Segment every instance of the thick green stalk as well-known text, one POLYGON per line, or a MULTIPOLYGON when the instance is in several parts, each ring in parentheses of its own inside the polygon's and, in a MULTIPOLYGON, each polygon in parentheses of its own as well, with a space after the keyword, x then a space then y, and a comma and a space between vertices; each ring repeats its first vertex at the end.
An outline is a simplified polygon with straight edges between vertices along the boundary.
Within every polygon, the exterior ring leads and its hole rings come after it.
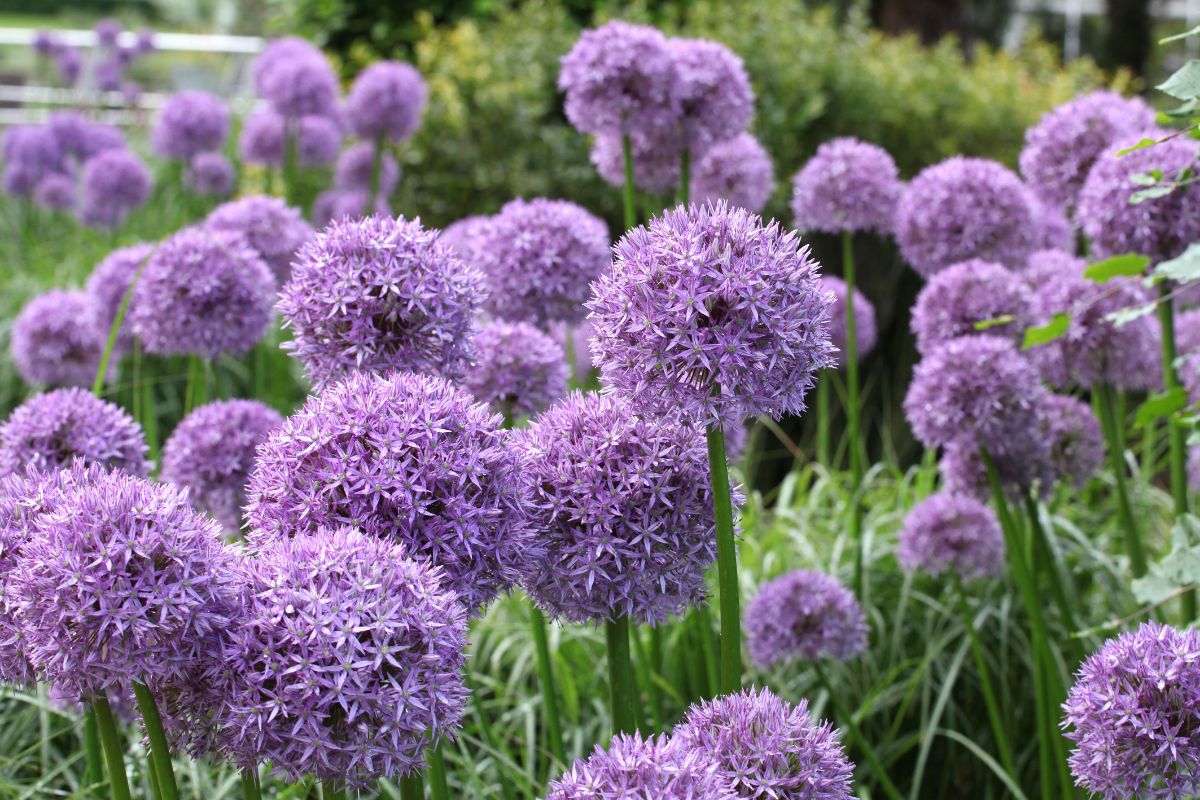
POLYGON ((93 394, 99 398, 102 394, 111 359, 115 349, 121 327, 130 305, 133 294, 148 260, 153 255, 152 251, 139 265, 128 287, 124 293, 113 321, 109 329, 104 349, 102 353, 93 385, 93 394))
POLYGON ((826 692, 840 724, 847 728, 853 741, 863 754, 874 772, 876 780, 886 795, 893 800, 904 800, 904 797, 888 775, 881 761, 859 728, 852 715, 842 705, 839 697, 833 690, 820 663, 814 663, 813 667, 819 682, 826 692))
POLYGON ((549 749, 561 766, 567 764, 563 743, 561 721, 552 661, 547 631, 547 624, 544 613, 530 600, 530 624, 535 644, 536 663, 542 695, 549 749))
POLYGON ((647 715, 651 733, 663 730, 664 715, 660 689, 654 677, 654 668, 650 661, 646 647, 640 631, 635 627, 631 630, 633 645, 634 666, 639 686, 644 686, 649 702, 647 715))
POLYGON ((685 148, 681 151, 680 160, 680 171, 679 202, 685 206, 689 205, 690 199, 690 183, 691 161, 691 154, 689 148, 685 148))
POLYGON ((614 733, 633 733, 637 727, 635 713, 635 699, 633 695, 634 680, 630 649, 628 617, 619 616, 605 624, 607 647, 610 690, 610 706, 614 733))
POLYGON ((432 747, 427 751, 428 773, 430 788, 431 800, 449 800, 449 794, 445 761, 440 745, 432 747))
POLYGON ((381 178, 385 152, 383 139, 381 137, 375 140, 369 182, 368 203, 364 213, 369 216, 374 213, 381 186, 381 178))
POLYGON ((851 540, 856 548, 854 583, 856 596, 862 601, 864 590, 865 543, 861 533, 862 506, 860 496, 863 480, 862 445, 860 438, 860 413, 858 363, 855 310, 853 300, 855 289, 855 266, 852 235, 850 231, 843 231, 842 238, 843 278, 846 288, 845 321, 846 402, 849 456, 851 476, 851 498, 848 527, 851 540))
MULTIPOLYGON (((1173 416, 1167 422, 1169 435, 1170 455, 1170 472, 1174 511, 1177 518, 1189 513, 1188 493, 1186 433, 1180 421, 1173 416)), ((1161 330, 1163 381, 1165 390, 1180 389, 1181 384, 1175 362, 1177 356, 1173 300, 1170 293, 1172 288, 1167 281, 1160 284, 1160 299, 1157 307, 1161 330)), ((1195 619, 1197 614, 1197 599, 1195 589, 1185 591, 1181 598, 1184 622, 1189 623, 1195 619)))
POLYGON ((399 781, 399 785, 401 800, 424 800, 424 788, 422 775, 418 770, 411 775, 401 777, 399 781))
POLYGON ((816 412, 818 429, 817 434, 817 459, 820 464, 832 468, 831 457, 830 389, 832 378, 828 370, 823 370, 818 373, 816 389, 816 412))
MULTIPOLYGON (((83 741, 85 753, 85 763, 84 784, 89 787, 97 787, 103 779, 102 755, 98 725, 94 709, 89 707, 84 715, 83 728, 83 741)), ((93 791, 88 791, 90 797, 93 791)))
MULTIPOLYGON (((1059 608, 1064 623, 1073 634, 1079 630, 1073 608, 1067 597, 1065 588, 1068 577, 1060 572, 1058 564, 1050 547, 1047 534, 1041 521, 1040 510, 1037 499, 1031 490, 1026 494, 1025 503, 1031 531, 1034 557, 1031 563, 1037 565, 1045 575, 1055 602, 1059 608)), ((1079 639, 1071 638, 1069 645, 1076 660, 1083 660, 1082 644, 1079 639)))
POLYGON ((1109 385, 1101 383, 1092 388, 1098 395, 1102 429, 1106 438, 1116 489, 1118 512, 1134 577, 1141 577, 1148 569, 1139 526, 1133 511, 1127 483, 1125 456, 1126 451, 1124 421, 1117 415, 1113 388, 1109 385))
POLYGON ((714 636, 712 622, 707 605, 700 605, 695 608, 691 617, 702 648, 701 662, 704 666, 707 683, 705 691, 709 697, 716 697, 720 692, 720 669, 718 659, 718 646, 714 636))
POLYGON ((136 699, 149 742, 150 757, 154 764, 159 786, 159 795, 162 800, 178 800, 178 790, 173 770, 170 753, 162 723, 153 694, 144 684, 134 680, 133 686, 136 699))
POLYGON ((720 673, 719 688, 721 694, 733 693, 741 689, 741 621, 738 577, 732 506, 723 431, 720 423, 710 422, 707 429, 707 440, 717 539, 718 580, 720 595, 720 673))
POLYGON ((289 119, 285 122, 284 137, 284 191, 286 202, 293 207, 298 204, 298 122, 289 119))
POLYGON ((109 777, 112 800, 130 800, 130 791, 126 774, 122 748, 110 705, 105 697, 101 696, 92 701, 92 706, 96 719, 99 737, 102 747, 109 777))
POLYGON ((624 174, 623 197, 625 231, 631 230, 636 224, 636 216, 634 192, 634 167, 631 141, 628 134, 622 134, 622 151, 624 174))
POLYGON ((256 769, 243 768, 241 772, 241 783, 243 800, 261 800, 261 794, 258 777, 256 769))
MULTIPOLYGON (((482 731, 487 745, 497 754, 507 754, 499 739, 483 706, 477 686, 471 686, 471 698, 477 721, 482 731)), ((506 769, 500 758, 496 758, 495 762, 497 774, 504 800, 517 800, 517 795, 506 773, 506 769)))

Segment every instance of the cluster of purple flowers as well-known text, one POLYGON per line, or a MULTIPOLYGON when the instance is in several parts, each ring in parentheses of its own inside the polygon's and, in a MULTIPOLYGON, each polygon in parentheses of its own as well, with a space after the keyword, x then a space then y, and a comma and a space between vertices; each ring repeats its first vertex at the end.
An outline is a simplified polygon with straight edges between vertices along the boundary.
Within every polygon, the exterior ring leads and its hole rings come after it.
POLYGON ((967 580, 992 576, 1000 572, 1004 564, 1005 546, 999 522, 990 507, 967 495, 943 491, 929 496, 909 512, 899 537, 897 556, 902 566, 909 571, 922 570, 934 576, 950 571, 967 580))
POLYGON ((390 216, 391 212, 387 199, 399 184, 400 169, 393 155, 387 151, 382 142, 365 141, 355 144, 343 151, 337 159, 334 175, 334 186, 318 195, 314 203, 313 216, 315 224, 322 226, 349 218, 357 218, 365 215, 390 216), (375 207, 369 208, 372 184, 375 180, 375 207), (379 150, 378 169, 376 174, 376 154, 379 150))
POLYGON ((755 665, 768 668, 793 659, 816 661, 827 658, 844 661, 857 657, 866 649, 868 629, 864 612, 852 593, 831 576, 808 570, 797 570, 764 583, 745 611, 745 626, 748 648, 755 665))
POLYGON ((493 321, 483 326, 473 339, 475 363, 464 377, 463 384, 478 400, 511 420, 533 416, 567 394, 569 367, 563 347, 551 336, 528 323, 518 322, 493 321))
POLYGON ((95 57, 91 59, 93 67, 89 80, 84 74, 85 60, 79 49, 63 41, 61 37, 49 31, 39 31, 35 36, 32 47, 37 56, 52 60, 61 83, 68 87, 82 86, 104 92, 119 92, 128 104, 133 105, 141 95, 141 88, 136 82, 125 79, 125 71, 140 58, 155 50, 153 31, 146 29, 136 32, 125 32, 118 20, 107 18, 97 22, 94 28, 95 38, 95 57))

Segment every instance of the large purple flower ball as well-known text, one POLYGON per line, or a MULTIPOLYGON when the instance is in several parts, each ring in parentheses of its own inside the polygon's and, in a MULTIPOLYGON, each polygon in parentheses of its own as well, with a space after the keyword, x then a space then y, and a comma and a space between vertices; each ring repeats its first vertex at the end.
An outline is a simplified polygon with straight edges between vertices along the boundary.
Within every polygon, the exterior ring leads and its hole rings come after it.
MULTIPOLYGON (((342 190, 369 192, 371 187, 371 177, 375 155, 375 145, 371 142, 361 142, 346 149, 338 158, 335 170, 335 187, 342 190)), ((399 183, 400 170, 393 156, 385 150, 381 159, 377 190, 378 196, 389 197, 399 183)))
POLYGON ((568 365, 563 347, 551 336, 529 324, 494 321, 483 326, 473 339, 475 362, 466 374, 463 384, 477 400, 511 420, 535 415, 566 394, 568 386, 568 365))
POLYGON ((880 233, 891 233, 894 224, 896 207, 902 191, 897 166, 888 152, 881 147, 852 138, 838 138, 823 144, 793 179, 792 209, 798 230, 832 233, 874 231, 880 233))
MULTIPOLYGON (((99 334, 95 323, 96 309, 89 294, 81 291, 51 290, 32 299, 24 306, 12 325, 10 348, 14 364, 20 377, 31 385, 52 386, 91 386, 96 377, 105 341, 99 334)), ((110 369, 110 377, 116 369, 110 369)))
POLYGON ((986 323, 986 333, 1011 339, 1017 344, 1021 343, 1028 320, 1032 300, 1030 289, 1021 276, 998 264, 974 259, 945 268, 931 277, 918 295, 912 310, 910 324, 916 339, 917 349, 922 353, 928 353, 950 339, 980 333, 979 323, 986 323))
POLYGON ((78 163, 82 163, 92 156, 107 149, 122 149, 126 147, 125 135, 115 126, 90 120, 80 112, 72 110, 54 112, 48 118, 44 126, 55 136, 64 155, 78 163))
POLYGON ((159 111, 151 131, 151 146, 156 155, 166 158, 187 161, 200 153, 220 151, 229 134, 230 126, 230 114, 227 105, 219 98, 207 92, 189 90, 176 93, 167 100, 159 111))
POLYGON ((475 315, 482 300, 482 276, 438 240, 438 231, 424 229, 417 220, 371 217, 335 222, 303 246, 294 260, 292 277, 280 294, 279 308, 294 338, 283 346, 300 360, 313 383, 320 388, 354 371, 382 372, 402 370, 459 378, 469 362, 475 315))
POLYGON ((220 656, 231 676, 228 692, 215 716, 219 743, 246 767, 265 761, 289 782, 311 776, 364 788, 377 778, 410 775, 424 768, 424 753, 458 731, 468 691, 464 684, 467 616, 454 593, 443 586, 441 569, 408 557, 403 547, 348 528, 268 543, 248 564, 248 601, 220 656))
POLYGON ((387 377, 357 372, 313 397, 262 444, 249 484, 246 513, 252 542, 309 534, 319 527, 355 526, 374 536, 402 543, 412 557, 427 559, 445 570, 447 584, 470 609, 478 609, 512 586, 538 554, 536 543, 519 516, 517 487, 503 448, 502 419, 441 378, 398 372, 387 377))
POLYGON ((671 738, 687 749, 716 762, 719 775, 729 784, 738 798, 772 798, 776 800, 851 800, 854 765, 849 760, 835 730, 827 723, 812 718, 806 699, 793 706, 766 689, 751 689, 703 702, 690 708, 671 738))
POLYGON ((1054 478, 1081 488, 1098 470, 1106 458, 1106 447, 1099 423, 1091 405, 1077 398, 1048 392, 1044 397, 1039 412, 1039 427, 1048 444, 1054 478))
POLYGON ((754 94, 742 60, 725 45, 709 40, 676 38, 668 40, 668 48, 674 67, 673 94, 679 110, 680 147, 691 152, 692 159, 698 159, 714 145, 733 138, 748 127, 754 111, 754 94))
MULTIPOLYGON (((633 184, 638 190, 653 194, 671 192, 678 188, 680 179, 680 155, 675 141, 656 132, 646 133, 636 131, 629 134, 632 163, 633 184)), ((601 178, 611 185, 619 187, 624 185, 625 179, 622 136, 615 134, 599 134, 596 139, 589 157, 601 178)))
POLYGON ((45 470, 69 466, 77 457, 87 463, 105 466, 139 476, 148 474, 147 445, 141 428, 123 409, 80 388, 67 388, 36 395, 14 410, 0 428, 0 474, 15 472, 27 466, 45 470))
POLYGON ((233 193, 236 178, 233 163, 222 153, 209 152, 198 154, 192 158, 183 175, 183 181, 186 188, 193 193, 201 196, 221 198, 227 197, 233 193))
POLYGON ((259 55, 253 67, 255 87, 260 97, 270 102, 276 111, 286 117, 296 119, 309 115, 328 116, 334 114, 339 92, 338 79, 325 55, 318 49, 304 40, 290 37, 274 41, 259 55))
POLYGON ((691 180, 691 198, 700 203, 710 203, 721 200, 756 213, 761 212, 774 190, 774 169, 770 158, 763 146, 750 133, 742 133, 710 148, 696 165, 691 180))
POLYGON ((935 576, 950 572, 965 580, 995 576, 1003 570, 1005 555, 1005 543, 998 520, 990 507, 970 496, 943 491, 929 496, 909 512, 899 535, 897 557, 904 569, 911 571, 920 570, 935 576))
POLYGON ((485 277, 490 293, 486 302, 486 309, 499 318, 530 322, 543 326, 552 321, 577 322, 586 314, 582 303, 588 298, 590 285, 608 265, 610 256, 608 228, 603 221, 576 204, 561 200, 512 200, 494 217, 484 231, 476 260, 485 277))
POLYGON ((85 163, 82 175, 82 188, 79 212, 81 221, 89 227, 113 229, 122 225, 132 210, 141 206, 149 199, 152 183, 151 171, 140 158, 130 151, 122 149, 108 149, 94 156, 85 163))
POLYGON ((283 417, 275 410, 256 400, 229 400, 214 402, 197 407, 180 422, 163 447, 161 479, 188 489, 192 504, 211 515, 228 530, 237 530, 241 525, 241 512, 245 499, 245 488, 255 461, 257 445, 283 424, 283 417))
MULTIPOLYGON (((821 275, 821 289, 834 295, 834 300, 829 310, 829 329, 831 343, 839 354, 845 353, 847 345, 847 317, 846 313, 847 287, 842 279, 829 275, 821 275)), ((855 334, 856 354, 860 359, 866 356, 875 346, 877 339, 876 317, 874 307, 862 292, 856 287, 853 294, 853 312, 855 323, 855 334)))
POLYGON ((65 154, 59 140, 48 126, 30 125, 14 125, 5 130, 0 148, 4 161, 3 185, 6 192, 21 196, 29 195, 44 177, 55 174, 66 174, 67 168, 65 154))
POLYGON ((552 616, 574 622, 596 622, 626 616, 639 622, 658 623, 705 598, 704 575, 716 556, 716 542, 707 456, 701 433, 670 418, 639 417, 629 403, 616 394, 575 393, 539 416, 530 428, 515 433, 511 446, 518 479, 525 490, 523 511, 538 541, 546 545, 545 562, 531 566, 523 585, 535 602, 552 616))
POLYGON ((275 284, 272 274, 257 252, 239 235, 188 227, 160 243, 148 261, 136 289, 137 300, 132 309, 132 323, 147 352, 165 355, 192 354, 211 359, 225 353, 237 355, 247 352, 262 338, 271 323, 275 284))
POLYGON ((744 612, 744 626, 751 658, 762 669, 793 659, 814 661, 826 658, 844 661, 857 657, 866 648, 868 629, 862 608, 851 592, 831 576, 808 570, 797 570, 764 583, 744 612))
POLYGON ((279 286, 283 286, 290 276, 292 261, 298 251, 313 235, 313 229, 304 219, 300 211, 277 198, 260 195, 233 200, 214 209, 204 222, 204 227, 209 230, 241 235, 269 267, 279 286))
POLYGON ((598 745, 588 758, 578 760, 562 775, 551 783, 544 800, 632 800, 636 798, 659 800, 735 800, 739 797, 719 771, 711 754, 686 747, 676 740, 662 735, 647 739, 636 733, 615 735, 606 750, 598 745))
POLYGON ((440 241, 452 249, 461 259, 470 264, 477 264, 478 249, 483 246, 486 241, 486 234, 491 218, 483 215, 473 215, 458 220, 446 226, 441 232, 440 241))
POLYGON ((1200 637, 1195 630, 1180 630, 1152 621, 1110 640, 1084 662, 1063 706, 1065 737, 1076 745, 1067 761, 1078 786, 1105 800, 1122 800, 1133 797, 1162 799, 1192 797, 1200 790, 1200 734, 1194 722, 1200 714, 1200 637))
MULTIPOLYGON (((91 299, 94 309, 95 334, 98 340, 105 343, 134 278, 147 262, 155 246, 150 244, 137 244, 110 252, 100 263, 95 266, 85 285, 85 290, 91 299)), ((116 350, 118 354, 126 352, 132 348, 135 338, 127 308, 117 335, 116 350)))
POLYGON ((41 208, 53 211, 67 211, 73 209, 76 204, 76 181, 74 177, 61 174, 48 174, 36 183, 33 193, 33 203, 41 208))
POLYGON ((391 61, 380 61, 369 66, 357 76, 346 99, 344 110, 351 129, 359 137, 366 140, 400 142, 411 136, 419 125, 428 94, 426 83, 417 69, 407 63, 391 61))
POLYGON ((796 234, 743 209, 731 208, 722 201, 714 205, 680 207, 628 232, 615 247, 615 261, 593 286, 593 298, 586 304, 591 314, 593 355, 605 382, 630 397, 638 408, 680 412, 697 421, 741 420, 761 414, 776 416, 804 411, 804 399, 817 371, 833 364, 828 311, 832 296, 821 290, 816 264, 796 234))
MULTIPOLYGON (((244 161, 269 166, 282 167, 285 161, 285 140, 288 122, 281 114, 268 108, 257 111, 245 121, 239 142, 239 151, 244 161)), ((336 121, 324 116, 309 115, 301 118, 295 127, 297 163, 304 166, 325 166, 336 160, 343 137, 343 131, 336 121)))
POLYGON ((956 156, 924 170, 915 177, 902 193, 895 214, 895 229, 902 255, 919 274, 927 279, 949 265, 972 259, 991 261, 1012 268, 1019 268, 1036 246, 1038 223, 1028 199, 1028 192, 1019 177, 1000 164, 983 159, 956 156))

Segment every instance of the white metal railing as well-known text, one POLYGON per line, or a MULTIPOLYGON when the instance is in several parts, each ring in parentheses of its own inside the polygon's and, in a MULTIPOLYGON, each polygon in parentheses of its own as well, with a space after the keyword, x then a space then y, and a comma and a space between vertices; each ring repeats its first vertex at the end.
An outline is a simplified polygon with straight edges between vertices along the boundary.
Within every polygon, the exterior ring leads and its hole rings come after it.
MULTIPOLYGON (((247 55, 255 55, 265 47, 265 40, 259 37, 159 32, 155 32, 153 39, 156 50, 247 55)), ((92 30, 52 30, 52 35, 61 42, 75 47, 92 48, 97 45, 97 34, 92 30)), ((40 31, 35 29, 11 28, 0 28, 0 45, 19 46, 31 46, 40 31)), ((137 33, 130 31, 122 31, 118 43, 132 46, 136 41, 137 33)))

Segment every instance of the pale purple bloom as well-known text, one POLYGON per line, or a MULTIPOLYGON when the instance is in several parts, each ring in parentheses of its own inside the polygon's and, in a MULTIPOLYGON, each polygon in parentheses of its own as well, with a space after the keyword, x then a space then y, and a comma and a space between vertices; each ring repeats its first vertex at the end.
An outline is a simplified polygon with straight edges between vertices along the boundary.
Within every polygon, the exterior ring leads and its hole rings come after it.
POLYGON ((906 517, 898 539, 897 558, 906 571, 922 571, 935 576, 950 572, 965 580, 996 576, 1004 569, 1005 543, 998 519, 989 506, 967 495, 943 491, 931 495, 913 507, 906 517))
POLYGON ((82 196, 80 204, 80 217, 82 222, 90 227, 113 229, 122 226, 131 211, 143 205, 149 198, 152 185, 152 177, 149 169, 137 155, 125 149, 108 149, 90 158, 84 165, 82 179, 82 196))
POLYGON ((473 338, 474 364, 466 373, 463 384, 478 401, 510 419, 533 416, 566 394, 568 386, 568 366, 562 346, 547 334, 528 323, 513 323, 497 320, 483 325, 473 338))
POLYGON ((615 735, 606 750, 598 745, 589 758, 576 760, 567 771, 551 783, 544 800, 739 800, 727 781, 720 773, 711 754, 685 747, 676 740, 662 735, 646 739, 636 733, 615 735))
POLYGON ((291 63, 299 59, 320 59, 325 57, 315 45, 300 37, 284 37, 271 40, 254 61, 251 68, 254 86, 259 96, 269 100, 269 88, 275 82, 277 74, 286 73, 291 63))
POLYGON ((176 93, 169 98, 158 112, 151 133, 151 145, 154 152, 161 157, 187 161, 199 153, 220 150, 229 134, 230 126, 230 114, 227 105, 219 98, 207 92, 189 90, 176 93))
POLYGON ((464 261, 471 264, 478 264, 478 254, 477 249, 485 244, 487 231, 491 220, 490 216, 474 215, 456 221, 446 226, 441 232, 440 241, 451 248, 464 261))
POLYGON ((33 298, 24 306, 12 325, 10 347, 13 363, 23 380, 32 385, 90 387, 95 379, 105 342, 98 334, 95 323, 96 311, 90 296, 83 291, 66 291, 54 289, 33 298))
POLYGON ((139 55, 146 55, 155 51, 156 47, 154 40, 154 32, 149 29, 142 29, 137 32, 136 36, 135 47, 139 55))
POLYGON ((96 35, 97 41, 100 46, 110 48, 115 46, 123 28, 121 24, 118 20, 111 18, 103 18, 94 25, 93 29, 96 35))
POLYGON ((1080 488, 1093 476, 1104 462, 1106 455, 1106 447, 1099 424, 1091 405, 1074 397, 1049 393, 1044 397, 1039 412, 1039 428, 1049 444, 1051 462, 1056 478, 1080 488))
POLYGON ((344 110, 351 129, 358 137, 368 140, 400 142, 410 137, 419 125, 428 94, 426 83, 420 73, 410 64, 393 61, 380 61, 372 64, 357 76, 346 99, 344 110))
POLYGON ((712 202, 722 199, 731 204, 760 214, 774 190, 774 169, 770 157, 755 137, 748 133, 741 133, 731 139, 714 145, 694 167, 690 188, 691 198, 699 203, 712 202))
POLYGON ((4 165, 3 182, 5 191, 11 194, 23 196, 29 195, 43 178, 52 174, 66 174, 67 170, 65 156, 61 144, 51 129, 45 126, 27 125, 15 125, 4 131, 2 146, 4 165))
MULTIPOLYGON (((1011 431, 1003 449, 989 451, 1001 488, 1010 503, 1021 504, 1028 498, 1031 492, 1040 498, 1047 498, 1059 477, 1052 451, 1052 443, 1046 439, 1039 418, 1038 427, 1031 429, 1015 429, 1011 431)), ((993 494, 982 452, 974 439, 965 436, 954 440, 943 446, 938 466, 944 490, 950 493, 970 496, 982 501, 988 501, 993 494)))
MULTIPOLYGON (((658 134, 635 131, 630 136, 631 153, 633 165, 633 182, 636 188, 649 193, 657 194, 674 190, 680 182, 680 157, 678 148, 673 141, 658 134)), ((596 138, 590 157, 600 176, 611 185, 623 187, 625 180, 622 138, 617 134, 600 134, 596 138)))
MULTIPOLYGON (((846 284, 841 278, 823 274, 820 278, 822 291, 833 293, 834 300, 829 309, 829 331, 831 343, 838 353, 837 360, 843 360, 847 345, 846 284)), ((853 298, 853 312, 855 320, 855 334, 856 352, 859 359, 865 357, 875 346, 877 339, 876 317, 874 307, 862 292, 856 286, 853 298)))
POLYGON ((77 48, 63 44, 57 48, 54 54, 55 65, 62 83, 67 87, 74 87, 78 82, 81 76, 83 68, 83 58, 77 48))
POLYGON ((754 111, 754 95, 742 59, 721 43, 700 39, 673 38, 668 41, 668 48, 674 67, 672 92, 679 111, 680 148, 689 150, 693 159, 703 156, 713 145, 733 138, 748 127, 754 111))
POLYGON ((112 92, 120 89, 124 75, 124 67, 118 55, 114 54, 100 61, 96 66, 93 72, 93 78, 98 90, 104 92, 112 92))
POLYGON ((53 173, 45 176, 39 180, 34 189, 33 200, 36 205, 44 209, 61 211, 74 209, 76 201, 76 180, 69 175, 53 173))
MULTIPOLYGON (((361 142, 348 148, 339 156, 335 169, 335 184, 338 189, 369 192, 375 153, 375 145, 371 142, 361 142)), ((385 197, 390 196, 399 182, 400 170, 393 156, 385 150, 382 157, 378 182, 378 195, 385 197)))
POLYGON ((146 440, 140 426, 119 406, 96 397, 86 390, 76 387, 56 390, 34 396, 13 411, 0 428, 0 474, 12 473, 28 466, 46 470, 68 466, 76 459, 122 471, 135 476, 146 476, 149 471, 146 440))
POLYGON ((334 112, 339 92, 338 79, 325 55, 309 43, 294 37, 273 41, 256 60, 253 68, 255 85, 260 97, 269 101, 278 112, 287 118, 299 118, 310 115, 329 116, 334 112))
POLYGON ((367 210, 369 200, 367 190, 349 190, 331 189, 320 193, 314 200, 311 216, 314 226, 325 229, 331 223, 346 220, 357 220, 367 216, 373 216, 381 218, 390 218, 392 214, 386 197, 382 195, 376 196, 375 207, 371 212, 367 210))
POLYGON ((1178 314, 1175 319, 1176 348, 1179 356, 1184 357, 1197 353, 1200 349, 1200 308, 1194 308, 1178 314))
POLYGON ((283 286, 290 276, 292 261, 301 247, 314 236, 313 228, 304 220, 299 210, 289 206, 281 199, 259 195, 239 199, 225 203, 211 212, 203 224, 207 230, 240 235, 258 254, 271 270, 279 286, 283 286))
MULTIPOLYGON (((256 112, 247 119, 243 127, 239 143, 239 149, 243 160, 252 163, 278 167, 283 166, 285 161, 285 134, 287 122, 277 111, 267 108, 256 112)), ((300 118, 296 130, 297 163, 303 166, 324 166, 333 162, 337 157, 343 136, 340 126, 329 117, 311 115, 300 118)))
POLYGON ((824 143, 793 179, 792 210, 798 230, 832 233, 874 231, 880 233, 891 233, 894 224, 897 204, 903 190, 896 165, 889 153, 877 145, 846 137, 824 143))
POLYGON ((221 198, 227 197, 233 193, 236 178, 233 164, 224 154, 215 152, 199 153, 192 158, 183 175, 183 181, 186 188, 197 195, 221 198))
MULTIPOLYGON (((85 291, 90 295, 94 308, 96 337, 104 346, 124 298, 138 271, 145 264, 154 248, 152 244, 138 244, 112 251, 94 268, 85 285, 85 291)), ((117 337, 115 351, 118 355, 127 352, 132 348, 135 338, 128 307, 117 337)))
POLYGON ((32 48, 37 55, 44 56, 52 55, 56 51, 60 45, 56 37, 47 30, 42 29, 35 32, 34 38, 32 42, 32 48))
POLYGON ((796 570, 764 583, 745 610, 743 624, 751 657, 756 665, 765 669, 790 660, 816 661, 826 658, 848 662, 866 649, 868 628, 862 608, 852 593, 831 576, 810 570, 796 570))
POLYGON ((78 163, 82 163, 92 156, 109 149, 123 149, 126 145, 123 133, 114 126, 90 120, 78 111, 68 110, 55 112, 48 117, 45 126, 54 136, 63 154, 78 163))
POLYGON ((1070 252, 1075 250, 1077 234, 1074 224, 1060 207, 1046 204, 1035 192, 1029 191, 1027 199, 1033 211, 1037 232, 1034 237, 1035 247, 1070 252))
POLYGON ((950 266, 930 277, 919 293, 911 313, 910 326, 916 338, 917 349, 922 353, 927 353, 953 338, 984 333, 1011 339, 1018 345, 1022 342, 1030 313, 1031 291, 1021 276, 998 264, 974 259, 950 266), (977 327, 981 322, 988 325, 983 329, 977 327))

